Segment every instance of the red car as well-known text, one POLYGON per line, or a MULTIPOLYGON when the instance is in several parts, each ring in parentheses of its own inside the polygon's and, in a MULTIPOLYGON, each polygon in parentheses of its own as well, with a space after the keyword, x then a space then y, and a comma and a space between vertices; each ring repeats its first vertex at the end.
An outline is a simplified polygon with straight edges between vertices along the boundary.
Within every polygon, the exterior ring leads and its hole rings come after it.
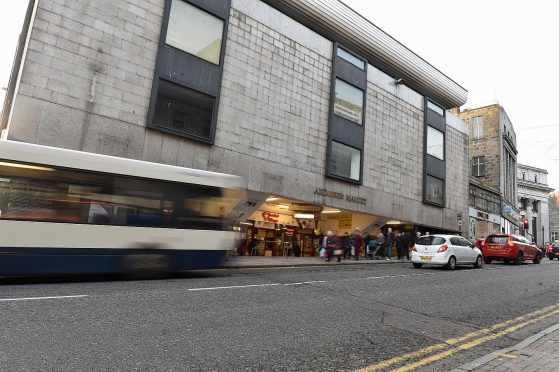
POLYGON ((489 265, 494 260, 500 260, 506 263, 512 261, 516 264, 522 264, 524 261, 531 260, 536 264, 540 264, 542 257, 542 253, 539 248, 532 244, 525 238, 519 235, 505 234, 491 234, 482 243, 482 251, 484 262, 489 265))

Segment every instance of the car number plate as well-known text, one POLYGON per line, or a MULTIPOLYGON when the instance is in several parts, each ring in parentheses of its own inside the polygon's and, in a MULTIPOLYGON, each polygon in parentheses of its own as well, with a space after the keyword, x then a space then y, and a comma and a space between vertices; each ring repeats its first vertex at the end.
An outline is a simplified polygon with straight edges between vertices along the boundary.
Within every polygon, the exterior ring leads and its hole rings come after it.
POLYGON ((432 259, 432 257, 428 256, 420 256, 420 259, 423 261, 431 261, 432 259))

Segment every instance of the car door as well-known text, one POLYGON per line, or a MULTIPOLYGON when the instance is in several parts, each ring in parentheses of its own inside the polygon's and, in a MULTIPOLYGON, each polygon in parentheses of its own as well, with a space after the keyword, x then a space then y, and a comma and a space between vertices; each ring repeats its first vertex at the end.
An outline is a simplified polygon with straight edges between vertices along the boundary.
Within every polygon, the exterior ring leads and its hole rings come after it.
POLYGON ((465 248, 462 244, 459 238, 460 237, 451 237, 449 241, 452 254, 454 254, 458 263, 462 263, 467 262, 467 256, 465 252, 465 248))
POLYGON ((476 261, 478 254, 478 253, 473 244, 466 239, 462 237, 460 237, 460 242, 461 242, 463 247, 464 247, 465 256, 466 261, 472 263, 476 261))

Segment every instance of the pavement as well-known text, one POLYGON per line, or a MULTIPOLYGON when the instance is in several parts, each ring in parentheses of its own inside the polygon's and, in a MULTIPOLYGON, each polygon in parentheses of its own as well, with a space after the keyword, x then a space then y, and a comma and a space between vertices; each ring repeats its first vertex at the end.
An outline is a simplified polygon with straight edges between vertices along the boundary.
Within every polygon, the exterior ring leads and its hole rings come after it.
POLYGON ((389 264, 401 264, 403 263, 410 264, 410 261, 406 260, 398 260, 396 257, 390 260, 382 259, 375 259, 373 260, 362 257, 358 260, 352 259, 343 260, 337 263, 335 259, 328 262, 318 257, 298 257, 290 256, 286 258, 277 256, 272 257, 256 256, 230 256, 226 262, 223 268, 258 268, 281 267, 293 267, 316 266, 354 265, 389 264))
POLYGON ((556 324, 530 337, 515 345, 486 355, 472 362, 465 364, 450 372, 479 371, 524 371, 528 372, 537 371, 559 371, 559 360, 557 356, 559 353, 559 324, 556 324))

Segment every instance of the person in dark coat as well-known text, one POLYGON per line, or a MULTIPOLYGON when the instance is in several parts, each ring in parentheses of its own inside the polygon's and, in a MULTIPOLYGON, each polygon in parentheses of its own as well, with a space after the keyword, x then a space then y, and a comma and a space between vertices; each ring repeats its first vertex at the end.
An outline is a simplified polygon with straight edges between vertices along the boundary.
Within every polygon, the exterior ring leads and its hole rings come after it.
POLYGON ((396 241, 396 245, 398 253, 398 259, 402 260, 405 256, 409 261, 409 248, 408 239, 405 233, 398 233, 397 236, 396 241))
POLYGON ((343 251, 344 252, 343 257, 344 259, 348 259, 350 257, 351 247, 351 243, 349 234, 346 231, 342 237, 341 242, 341 243, 343 251))
POLYGON ((354 251, 354 255, 357 261, 358 259, 359 261, 359 256, 361 249, 363 245, 363 237, 361 231, 358 229, 356 229, 353 234, 352 236, 354 251))
POLYGON ((395 238, 394 233, 393 233, 391 228, 388 228, 388 229, 385 235, 384 249, 387 261, 388 260, 390 260, 392 256, 392 248, 395 242, 395 238))

